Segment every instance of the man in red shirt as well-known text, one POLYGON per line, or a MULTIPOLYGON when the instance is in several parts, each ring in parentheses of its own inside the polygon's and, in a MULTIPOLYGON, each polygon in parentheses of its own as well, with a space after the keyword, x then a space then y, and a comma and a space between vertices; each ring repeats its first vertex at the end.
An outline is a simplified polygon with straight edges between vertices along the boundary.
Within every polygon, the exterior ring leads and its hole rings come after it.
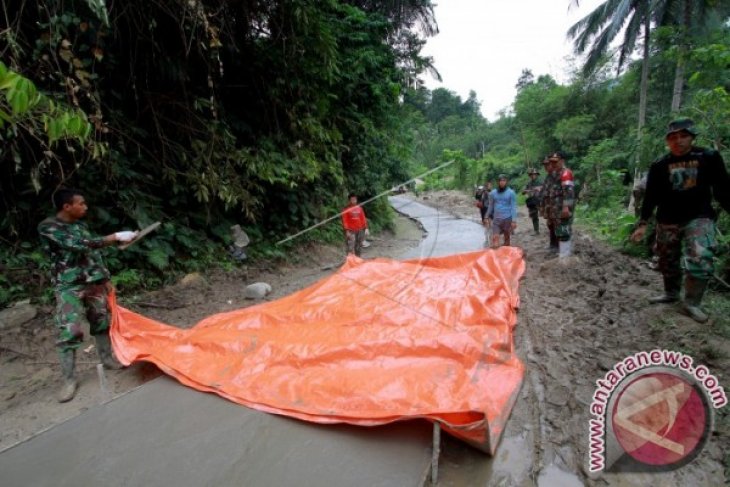
POLYGON ((366 216, 363 208, 357 204, 357 197, 353 192, 348 195, 349 203, 342 213, 342 221, 345 233, 346 245, 347 253, 353 253, 358 257, 361 255, 362 245, 365 238, 365 233, 368 227, 366 216))

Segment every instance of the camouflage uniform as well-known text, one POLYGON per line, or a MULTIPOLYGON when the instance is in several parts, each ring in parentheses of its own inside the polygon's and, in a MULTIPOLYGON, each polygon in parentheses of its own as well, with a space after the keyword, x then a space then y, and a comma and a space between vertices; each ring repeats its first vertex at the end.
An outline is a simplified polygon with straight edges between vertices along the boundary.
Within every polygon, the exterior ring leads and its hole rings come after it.
POLYGON ((713 259, 717 246, 715 224, 711 218, 697 218, 684 225, 676 224, 657 224, 656 233, 657 240, 656 244, 659 257, 659 268, 663 276, 673 281, 679 281, 682 274, 682 267, 688 273, 699 280, 709 280, 713 275, 714 270, 713 259), (684 256, 682 254, 682 240, 685 244, 684 256))
POLYGON ((572 173, 567 167, 550 175, 552 179, 548 188, 544 195, 545 201, 545 213, 548 220, 548 225, 553 227, 558 241, 568 241, 571 239, 574 208, 574 187, 572 173), (570 217, 562 219, 561 214, 563 206, 567 206, 570 211, 570 217))
POLYGON ((93 237, 84 223, 79 221, 68 223, 52 216, 40 223, 38 229, 44 249, 50 255, 52 266, 52 279, 55 286, 56 310, 54 321, 59 333, 57 344, 60 353, 77 349, 83 341, 83 334, 80 324, 80 318, 84 313, 89 322, 91 335, 108 334, 109 322, 106 285, 110 277, 109 272, 104 265, 98 249, 105 245, 102 237, 93 237))
POLYGON ((540 186, 543 184, 538 178, 533 179, 535 180, 529 179, 524 190, 528 194, 526 201, 529 216, 533 223, 534 232, 539 233, 539 210, 540 200, 539 196, 541 192, 540 186))
POLYGON ((552 201, 552 197, 557 187, 559 190, 559 175, 555 172, 548 172, 542 185, 542 187, 538 197, 539 201, 539 213, 545 220, 549 231, 550 243, 551 248, 557 249, 558 245, 558 241, 555 232, 555 216, 552 201))
MULTIPOLYGON (((691 145, 688 151, 678 154, 671 152, 654 162, 649 170, 639 226, 646 226, 656 207, 656 247, 664 283, 664 295, 650 298, 650 303, 667 303, 679 300, 683 268, 685 292, 680 310, 698 322, 706 322, 709 316, 701 309, 700 305, 708 283, 714 272, 713 259, 717 247, 715 221, 717 215, 711 200, 717 200, 726 211, 730 212, 730 180, 722 156, 716 151, 691 145)), ((668 146, 680 147, 686 137, 696 137, 692 121, 687 118, 670 122, 666 138, 668 146), (685 132, 682 139, 673 134, 685 132)))

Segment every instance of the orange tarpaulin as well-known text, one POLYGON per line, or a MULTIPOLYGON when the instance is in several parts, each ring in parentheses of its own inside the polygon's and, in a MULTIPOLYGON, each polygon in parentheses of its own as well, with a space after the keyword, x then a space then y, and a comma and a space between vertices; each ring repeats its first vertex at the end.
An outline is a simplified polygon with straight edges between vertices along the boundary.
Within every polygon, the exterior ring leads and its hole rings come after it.
POLYGON ((443 257, 405 261, 384 259, 362 260, 351 255, 340 270, 305 289, 278 300, 208 317, 189 330, 162 324, 118 306, 112 297, 112 342, 120 362, 150 361, 187 386, 216 394, 255 409, 320 423, 346 423, 369 426, 420 417, 439 422, 444 430, 493 455, 521 384, 525 366, 515 357, 512 334, 519 302, 518 281, 525 269, 521 250, 510 247, 443 257))

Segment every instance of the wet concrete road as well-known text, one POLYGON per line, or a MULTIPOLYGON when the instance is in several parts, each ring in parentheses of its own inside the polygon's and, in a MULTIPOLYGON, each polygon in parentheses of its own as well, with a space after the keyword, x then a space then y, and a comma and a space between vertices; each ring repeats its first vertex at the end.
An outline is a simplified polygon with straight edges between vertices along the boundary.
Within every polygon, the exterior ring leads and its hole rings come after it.
MULTIPOLYGON (((424 205, 404 197, 394 196, 389 198, 390 205, 397 211, 419 221, 427 234, 420 246, 410 250, 401 257, 405 259, 435 257, 483 249, 484 237, 483 227, 475 223, 460 219, 442 210, 424 205)), ((475 207, 475 214, 479 211, 475 207)))
POLYGON ((374 428, 361 428, 344 425, 318 425, 248 409, 212 394, 202 393, 186 387, 167 377, 160 377, 106 404, 92 408, 84 413, 0 454, 0 483, 3 487, 86 486, 180 486, 312 487, 335 486, 422 486, 431 463, 431 425, 423 421, 400 423, 374 428))

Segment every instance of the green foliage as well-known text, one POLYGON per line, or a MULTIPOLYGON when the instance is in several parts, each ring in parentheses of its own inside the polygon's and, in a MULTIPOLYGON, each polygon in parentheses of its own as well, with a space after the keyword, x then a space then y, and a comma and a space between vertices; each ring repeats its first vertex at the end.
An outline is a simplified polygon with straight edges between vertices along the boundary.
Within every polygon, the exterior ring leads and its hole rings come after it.
MULTIPOLYGON (((159 231, 123 252, 106 251, 107 263, 114 274, 135 269, 119 278, 125 287, 146 286, 171 279, 176 273, 230 262, 222 249, 229 244, 229 227, 238 222, 253 237, 251 256, 276 257, 282 250, 272 243, 338 211, 348 191, 356 191, 364 200, 410 177, 412 134, 403 127, 408 114, 400 102, 403 91, 423 72, 432 69, 431 60, 420 55, 425 36, 436 32, 431 1, 386 3, 300 0, 251 3, 214 0, 128 1, 110 17, 104 0, 86 0, 77 2, 38 1, 38 8, 18 9, 4 3, 9 27, 2 35, 8 40, 0 67, 0 139, 6 149, 0 155, 0 239, 36 243, 35 224, 50 212, 51 194, 60 186, 74 186, 84 191, 91 208, 89 223, 94 231, 103 234, 123 228, 138 228, 157 220, 166 222, 159 231)), ((375 225, 384 225, 390 213, 377 204, 368 214, 375 225)), ((327 228, 311 235, 329 239, 339 231, 327 228)), ((475 99, 469 99, 461 111, 479 110, 475 99)), ((12 297, 23 292, 7 288, 12 297)))
POLYGON ((622 206, 604 207, 593 209, 589 206, 584 204, 578 207, 576 221, 583 227, 587 229, 602 240, 622 249, 626 253, 638 256, 645 257, 644 250, 641 245, 631 243, 629 238, 635 227, 638 218, 633 214, 627 213, 622 206))

